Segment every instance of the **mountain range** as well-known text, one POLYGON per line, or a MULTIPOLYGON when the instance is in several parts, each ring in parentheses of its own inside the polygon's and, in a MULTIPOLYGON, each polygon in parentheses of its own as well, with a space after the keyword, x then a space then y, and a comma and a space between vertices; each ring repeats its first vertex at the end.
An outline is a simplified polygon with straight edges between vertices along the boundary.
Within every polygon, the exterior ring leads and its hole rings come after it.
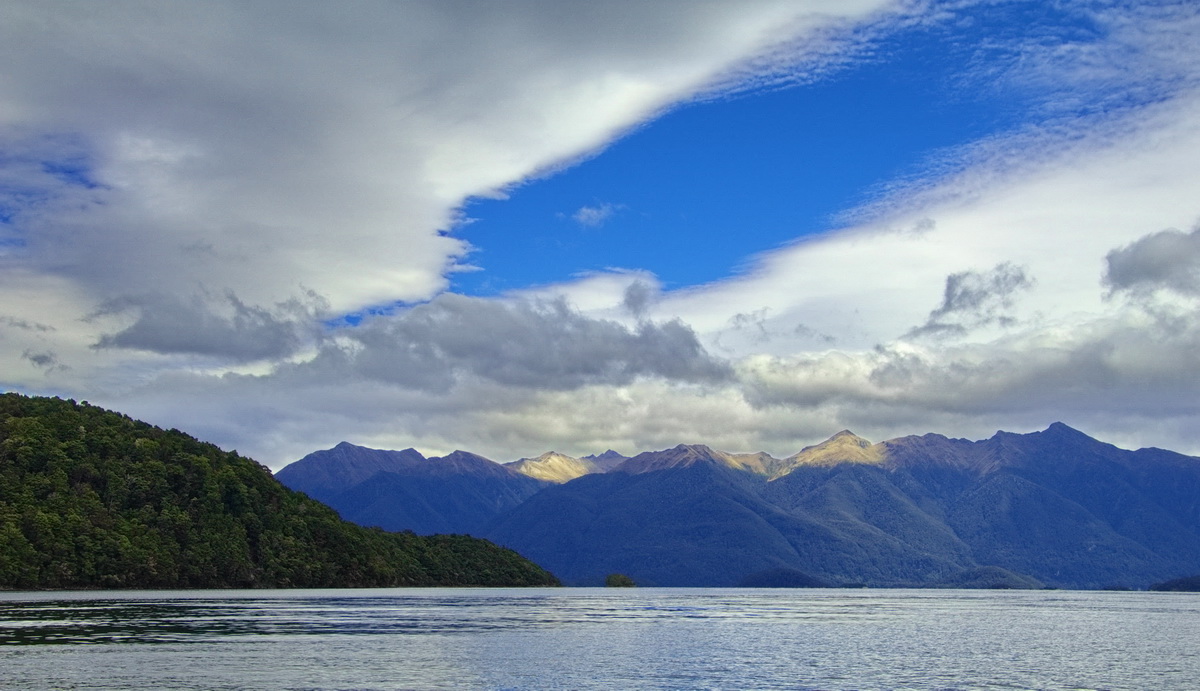
POLYGON ((380 451, 347 444, 311 454, 276 473, 282 483, 328 503, 349 521, 394 530, 468 533, 514 549, 554 573, 566 584, 599 585, 609 573, 620 572, 644 585, 689 586, 858 584, 872 586, 1143 588, 1155 582, 1200 573, 1200 459, 1160 449, 1123 450, 1056 422, 1043 431, 1027 434, 1000 432, 981 442, 928 434, 872 443, 846 430, 782 460, 763 453, 725 453, 697 443, 625 457, 613 452, 578 459, 553 452, 503 465, 461 450, 440 458, 425 458, 414 450, 380 451))

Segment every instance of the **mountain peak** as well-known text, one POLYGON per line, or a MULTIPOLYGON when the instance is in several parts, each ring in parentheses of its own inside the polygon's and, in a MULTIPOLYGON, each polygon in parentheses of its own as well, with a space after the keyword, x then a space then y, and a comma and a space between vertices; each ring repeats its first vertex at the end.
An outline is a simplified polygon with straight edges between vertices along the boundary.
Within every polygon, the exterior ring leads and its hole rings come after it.
POLYGON ((315 498, 324 500, 331 495, 381 472, 401 472, 425 461, 424 457, 416 450, 391 451, 366 448, 344 441, 331 449, 314 452, 276 472, 274 476, 290 488, 306 492, 315 498))
POLYGON ((852 443, 865 448, 871 446, 872 442, 860 437, 847 429, 843 429, 821 444, 842 443, 852 443))
POLYGON ((505 464, 506 467, 524 475, 538 479, 558 484, 564 483, 579 477, 599 471, 595 463, 585 459, 577 459, 551 450, 534 458, 524 458, 509 464, 505 464))
POLYGON ((688 467, 700 464, 718 465, 727 467, 742 468, 740 464, 728 454, 716 451, 703 444, 680 444, 672 448, 660 451, 641 453, 622 463, 616 470, 631 474, 636 474, 667 469, 688 467))
POLYGON ((494 477, 511 477, 516 473, 511 469, 487 458, 474 453, 461 450, 456 450, 444 456, 429 458, 421 468, 422 473, 431 476, 457 476, 494 477))
POLYGON ((611 449, 607 449, 603 454, 583 456, 580 460, 593 463, 596 467, 598 472, 608 472, 629 458, 611 449))
POLYGON ((829 467, 844 463, 868 464, 877 465, 883 463, 886 458, 886 446, 882 444, 874 444, 848 430, 842 430, 825 441, 813 446, 806 447, 796 454, 784 460, 781 467, 773 474, 772 479, 783 476, 802 466, 824 466, 829 467))
POLYGON ((1067 436, 1092 438, 1084 433, 1069 426, 1064 423, 1056 421, 1048 426, 1044 433, 1052 434, 1056 436, 1067 436))

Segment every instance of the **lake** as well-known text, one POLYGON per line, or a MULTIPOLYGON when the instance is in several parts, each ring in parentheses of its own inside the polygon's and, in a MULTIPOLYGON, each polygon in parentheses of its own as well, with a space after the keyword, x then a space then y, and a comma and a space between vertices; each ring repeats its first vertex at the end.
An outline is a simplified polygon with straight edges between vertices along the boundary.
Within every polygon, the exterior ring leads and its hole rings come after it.
POLYGON ((432 589, 0 593, 0 689, 615 689, 1200 689, 1200 593, 1034 591, 658 589, 559 589, 432 589))

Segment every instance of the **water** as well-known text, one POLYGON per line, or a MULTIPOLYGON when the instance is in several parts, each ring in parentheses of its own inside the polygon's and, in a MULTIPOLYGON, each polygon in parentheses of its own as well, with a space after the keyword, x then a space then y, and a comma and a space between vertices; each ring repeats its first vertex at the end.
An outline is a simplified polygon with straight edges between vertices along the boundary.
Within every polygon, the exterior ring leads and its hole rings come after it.
POLYGON ((390 589, 376 590, 0 593, 0 689, 621 689, 1200 689, 1200 595, 1179 593, 1023 591, 643 589, 390 589))

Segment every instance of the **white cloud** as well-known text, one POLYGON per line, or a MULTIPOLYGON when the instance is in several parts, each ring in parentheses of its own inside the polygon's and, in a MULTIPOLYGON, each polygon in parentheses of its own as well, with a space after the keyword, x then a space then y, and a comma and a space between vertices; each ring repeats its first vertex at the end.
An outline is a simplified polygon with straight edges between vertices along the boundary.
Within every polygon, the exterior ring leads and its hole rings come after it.
MULTIPOLYGON (((961 436, 984 436, 999 428, 1030 431, 1060 418, 1110 441, 1200 451, 1197 419, 1194 232, 1180 232, 1200 218, 1200 122, 1200 42, 1181 27, 1196 27, 1200 13, 1185 8, 1180 16, 1139 15, 1140 25, 1120 15, 1104 17, 1112 39, 1084 50, 1026 46, 1023 64, 1009 66, 1004 79, 1025 86, 1052 82, 1056 94, 1099 94, 1107 103, 1125 102, 1108 113, 1059 102, 1047 105, 1047 122, 974 144, 936 176, 892 189, 889 197, 853 216, 846 228, 761 255, 746 273, 722 282, 659 295, 646 314, 658 319, 676 317, 693 326, 710 349, 738 363, 737 391, 754 412, 729 404, 731 427, 756 425, 764 442, 789 438, 786 428, 767 423, 785 410, 801 431, 824 419, 830 432, 846 426, 875 438, 933 430, 961 436), (949 342, 928 339, 937 329, 957 336, 949 342), (1111 300, 1111 291, 1137 299, 1111 300), (1147 102, 1145 84, 1158 85, 1147 102)), ((615 287, 606 298, 590 290, 589 301, 602 313, 624 297, 615 287)))
MULTIPOLYGON (((85 314, 106 302, 154 295, 179 304, 230 293, 255 310, 316 293, 334 315, 377 304, 428 299, 442 291, 468 246, 444 232, 456 223, 456 209, 468 196, 492 193, 589 152, 705 84, 747 56, 826 21, 795 2, 693 3, 686 9, 642 3, 591 3, 566 12, 556 3, 361 3, 352 8, 268 2, 219 2, 170 7, 130 0, 97 7, 70 3, 7 3, 0 11, 0 57, 6 68, 0 84, 0 207, 11 220, 0 228, 0 267, 63 278, 67 299, 85 314)), ((835 15, 859 18, 882 3, 866 0, 842 6, 835 15)))
POLYGON ((595 206, 584 206, 577 210, 571 217, 575 222, 582 226, 590 228, 597 228, 602 226, 620 210, 623 206, 610 203, 602 203, 595 206))
MULTIPOLYGON (((431 300, 443 291, 469 247, 451 234, 460 206, 471 195, 492 195, 594 153, 621 133, 715 83, 754 55, 842 21, 858 22, 886 4, 881 0, 846 2, 768 0, 674 4, 603 2, 566 6, 556 2, 366 2, 349 7, 273 2, 219 2, 169 6, 136 0, 100 4, 7 2, 0 14, 0 289, 6 322, 0 324, 0 381, 22 389, 129 402, 154 419, 186 427, 205 404, 168 405, 179 384, 255 360, 259 372, 321 352, 320 321, 365 307, 431 300)), ((283 365, 270 385, 287 387, 283 365)), ((207 414, 232 415, 213 403, 207 414)))
MULTIPOLYGON (((29 179, 39 201, 14 200, 23 210, 16 232, 29 244, 8 260, 66 276, 103 300, 165 291, 183 299, 201 289, 221 295, 229 290, 254 307, 275 304, 310 289, 328 300, 334 313, 400 300, 425 300, 446 288, 445 276, 467 250, 463 242, 438 232, 454 225, 454 210, 467 196, 491 193, 600 147, 618 133, 696 90, 737 61, 821 20, 801 17, 805 6, 791 2, 695 3, 686 8, 639 3, 594 3, 565 12, 554 3, 362 3, 352 8, 267 2, 219 2, 168 8, 132 0, 96 7, 66 3, 8 3, 0 20, 0 56, 7 68, 0 84, 0 133, 7 147, 31 152, 5 169, 35 161, 70 161, 95 183, 81 190, 77 179, 29 179)), ((857 17, 880 3, 862 1, 837 12, 857 17)))
POLYGON ((1057 418, 1111 441, 1199 450, 1192 257, 1186 233, 1200 217, 1200 100, 1196 11, 1114 7, 1096 15, 1106 37, 1088 44, 1009 44, 1002 70, 965 72, 966 83, 1044 92, 1046 120, 950 154, 919 181, 905 180, 838 228, 762 255, 738 277, 672 293, 634 266, 486 300, 442 294, 468 247, 446 233, 468 195, 494 194, 587 156, 662 109, 735 77, 774 85, 796 74, 796 35, 818 35, 815 70, 837 63, 828 28, 868 16, 877 2, 639 3, 376 3, 345 6, 259 4, 29 3, 0 7, 0 214, 0 379, 18 389, 86 397, 249 453, 275 466, 341 440, 439 453, 465 447, 506 461, 552 448, 578 455, 613 447, 626 453, 689 441, 786 455, 845 426, 874 439, 929 430, 964 436, 1036 429, 1057 418), (321 321, 364 306, 410 304, 329 333, 321 321), (938 325, 959 329, 953 340, 920 337, 938 325), (1179 298, 1151 303, 1136 294, 1139 286, 1179 298))

